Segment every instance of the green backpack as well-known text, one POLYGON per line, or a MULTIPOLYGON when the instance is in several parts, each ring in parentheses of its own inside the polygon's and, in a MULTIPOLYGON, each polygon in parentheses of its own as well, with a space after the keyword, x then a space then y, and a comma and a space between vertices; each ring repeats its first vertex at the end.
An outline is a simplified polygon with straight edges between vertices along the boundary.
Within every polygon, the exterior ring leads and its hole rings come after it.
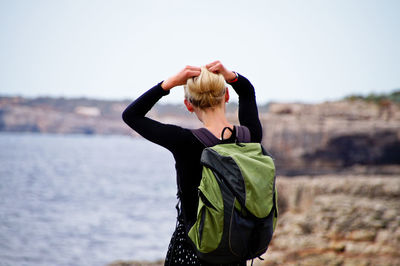
POLYGON ((259 143, 250 143, 250 133, 247 127, 242 126, 236 127, 236 143, 221 144, 207 129, 202 128, 191 131, 206 146, 201 157, 201 162, 203 166, 202 178, 198 188, 199 202, 196 223, 189 229, 188 236, 194 246, 199 258, 210 263, 232 263, 260 257, 267 249, 275 229, 278 214, 277 205, 277 192, 275 188, 275 166, 272 158, 259 143))

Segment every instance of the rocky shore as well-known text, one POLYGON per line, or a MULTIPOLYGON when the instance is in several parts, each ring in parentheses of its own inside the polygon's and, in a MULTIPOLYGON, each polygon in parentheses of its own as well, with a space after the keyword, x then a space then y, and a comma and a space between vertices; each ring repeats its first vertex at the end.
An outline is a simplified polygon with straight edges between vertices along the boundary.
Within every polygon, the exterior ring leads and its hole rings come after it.
MULTIPOLYGON (((385 266, 394 265, 400 265, 400 176, 368 176, 352 175, 342 176, 328 175, 320 176, 278 177, 277 184, 279 195, 279 210, 280 214, 276 231, 268 251, 261 257, 265 260, 255 260, 254 265, 264 266, 281 265, 355 265, 380 265, 385 266)), ((163 265, 163 261, 151 262, 117 261, 109 266, 125 266, 142 265, 150 266, 163 265)))
POLYGON ((280 177, 277 183, 279 194, 280 218, 276 232, 269 250, 263 257, 265 261, 257 261, 257 265, 400 265, 400 176, 359 176, 355 175, 341 176, 330 175, 322 177, 300 177, 292 178, 280 177))

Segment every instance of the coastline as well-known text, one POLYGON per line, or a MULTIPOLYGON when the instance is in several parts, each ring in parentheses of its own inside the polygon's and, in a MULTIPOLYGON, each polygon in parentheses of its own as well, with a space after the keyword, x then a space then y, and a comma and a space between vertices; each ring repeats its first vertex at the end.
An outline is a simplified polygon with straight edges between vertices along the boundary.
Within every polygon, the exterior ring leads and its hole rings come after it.
MULTIPOLYGON (((254 266, 290 265, 400 265, 400 259, 400 210, 400 177, 396 175, 369 175, 349 174, 347 175, 334 175, 289 177, 281 176, 277 177, 278 201, 279 215, 277 227, 268 251, 261 257, 265 260, 254 260, 254 266)), ((119 261, 113 262, 108 266, 154 266, 163 265, 163 260, 153 262, 133 261, 119 261)))

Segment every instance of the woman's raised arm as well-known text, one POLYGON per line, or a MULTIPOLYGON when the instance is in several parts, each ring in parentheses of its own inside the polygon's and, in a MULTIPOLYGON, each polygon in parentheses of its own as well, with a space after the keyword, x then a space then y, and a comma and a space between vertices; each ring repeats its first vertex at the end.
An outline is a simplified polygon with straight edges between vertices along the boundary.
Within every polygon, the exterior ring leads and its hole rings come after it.
POLYGON ((149 118, 145 116, 162 96, 169 94, 169 90, 176 86, 182 85, 186 84, 186 79, 200 75, 200 68, 198 67, 187 66, 176 74, 155 86, 143 94, 129 105, 124 111, 122 115, 124 122, 143 137, 172 151, 176 148, 176 144, 181 140, 182 128, 178 126, 167 124, 165 124, 149 118))

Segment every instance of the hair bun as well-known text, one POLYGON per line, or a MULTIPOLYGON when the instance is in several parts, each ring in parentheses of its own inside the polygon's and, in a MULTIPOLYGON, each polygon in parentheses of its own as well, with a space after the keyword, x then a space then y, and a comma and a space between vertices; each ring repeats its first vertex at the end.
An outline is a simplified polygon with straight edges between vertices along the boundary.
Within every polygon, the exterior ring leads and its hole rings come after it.
POLYGON ((201 67, 201 74, 197 77, 191 78, 187 80, 187 83, 184 87, 185 94, 185 98, 189 101, 194 105, 202 109, 215 106, 222 102, 226 89, 225 80, 222 74, 217 74, 210 72, 206 67, 201 67))

